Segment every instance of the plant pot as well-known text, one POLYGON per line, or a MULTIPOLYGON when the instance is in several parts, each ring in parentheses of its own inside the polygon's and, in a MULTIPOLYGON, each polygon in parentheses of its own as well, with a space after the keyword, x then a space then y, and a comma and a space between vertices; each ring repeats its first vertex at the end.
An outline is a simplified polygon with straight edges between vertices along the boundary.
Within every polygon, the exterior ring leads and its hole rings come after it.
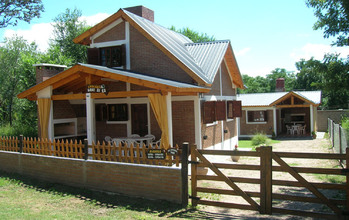
POLYGON ((197 175, 206 175, 208 172, 208 168, 206 167, 197 167, 197 175))
POLYGON ((240 158, 240 156, 231 156, 232 161, 234 162, 238 162, 238 161, 240 158))

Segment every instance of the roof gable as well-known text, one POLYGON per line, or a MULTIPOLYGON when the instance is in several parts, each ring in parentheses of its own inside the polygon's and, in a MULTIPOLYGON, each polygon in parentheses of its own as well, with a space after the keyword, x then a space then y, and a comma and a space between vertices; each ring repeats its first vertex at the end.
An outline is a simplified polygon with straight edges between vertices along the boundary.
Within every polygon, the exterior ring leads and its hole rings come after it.
POLYGON ((200 85, 210 86, 213 82, 214 77, 217 72, 219 64, 226 58, 227 62, 231 62, 228 66, 230 71, 237 86, 241 88, 243 87, 242 78, 240 73, 232 50, 228 41, 221 41, 205 43, 203 45, 211 52, 206 51, 209 59, 207 59, 204 55, 194 52, 197 48, 190 39, 183 35, 156 24, 148 20, 121 8, 119 11, 74 39, 74 42, 77 43, 89 45, 91 42, 89 38, 97 33, 120 18, 128 22, 141 33, 164 53, 169 57, 200 85), (214 63, 210 63, 215 56, 214 63), (193 53, 196 54, 194 57, 193 53), (192 54, 189 50, 193 52, 192 54))

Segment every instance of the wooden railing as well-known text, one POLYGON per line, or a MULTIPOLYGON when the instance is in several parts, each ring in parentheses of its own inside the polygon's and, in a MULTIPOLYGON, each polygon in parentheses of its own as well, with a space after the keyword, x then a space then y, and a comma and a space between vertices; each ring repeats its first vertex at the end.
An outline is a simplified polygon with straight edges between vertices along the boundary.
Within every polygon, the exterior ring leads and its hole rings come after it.
POLYGON ((137 144, 133 145, 121 144, 117 145, 109 142, 102 142, 92 143, 92 145, 88 145, 87 140, 83 141, 63 140, 54 140, 52 141, 47 139, 33 138, 28 138, 22 136, 18 137, 0 137, 0 150, 24 153, 44 155, 60 157, 73 158, 89 160, 95 160, 112 161, 129 163, 146 164, 169 166, 176 165, 178 168, 180 161, 181 150, 177 145, 171 150, 177 154, 170 154, 161 146, 157 145, 153 146, 154 145, 137 144), (154 150, 158 149, 164 157, 154 158, 147 158, 150 149, 154 150))

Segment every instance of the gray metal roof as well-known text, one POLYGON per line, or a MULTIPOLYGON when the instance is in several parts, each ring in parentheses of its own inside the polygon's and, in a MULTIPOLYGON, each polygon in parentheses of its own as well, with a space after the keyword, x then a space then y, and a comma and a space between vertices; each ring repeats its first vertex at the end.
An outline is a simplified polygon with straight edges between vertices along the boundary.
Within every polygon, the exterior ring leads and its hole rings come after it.
MULTIPOLYGON (((236 99, 242 101, 242 106, 270 106, 272 103, 288 94, 290 92, 276 92, 274 93, 260 93, 242 94, 238 94, 236 99)), ((321 102, 321 91, 293 91, 293 93, 297 94, 305 99, 310 101, 315 104, 320 104, 321 102)))
POLYGON ((112 73, 137 79, 139 79, 147 81, 161 84, 166 85, 177 88, 194 88, 203 89, 201 88, 208 89, 205 87, 203 87, 185 83, 160 78, 141 74, 123 70, 105 67, 103 66, 88 64, 83 64, 79 63, 79 65, 98 70, 100 70, 112 73))
POLYGON ((151 36, 172 54, 179 60, 187 67, 191 70, 201 79, 206 83, 211 84, 213 83, 214 77, 218 69, 217 65, 221 63, 223 58, 226 51, 222 52, 224 48, 227 49, 227 44, 229 44, 229 41, 221 41, 195 44, 188 38, 181 34, 161 26, 139 16, 127 11, 122 9, 124 13, 125 13, 141 27, 151 36))
POLYGON ((210 82, 213 82, 216 74, 221 63, 223 59, 229 45, 230 41, 226 40, 222 41, 207 42, 201 43, 189 43, 185 44, 185 45, 190 53, 195 59, 196 61, 201 67, 204 72, 208 78, 210 82))

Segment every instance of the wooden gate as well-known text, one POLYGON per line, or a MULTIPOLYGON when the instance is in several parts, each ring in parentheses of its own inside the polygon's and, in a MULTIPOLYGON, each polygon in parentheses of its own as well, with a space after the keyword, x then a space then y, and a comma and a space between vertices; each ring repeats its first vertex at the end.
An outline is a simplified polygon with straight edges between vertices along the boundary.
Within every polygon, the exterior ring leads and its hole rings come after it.
POLYGON ((339 168, 323 168, 301 167, 286 162, 288 158, 299 158, 299 160, 320 159, 325 159, 346 160, 346 168, 349 166, 349 151, 345 154, 307 153, 273 152, 271 147, 260 147, 255 151, 234 151, 212 150, 200 150, 193 146, 191 148, 191 200, 193 206, 202 205, 217 206, 227 208, 232 208, 258 211, 262 214, 268 214, 277 213, 324 218, 337 218, 349 214, 345 211, 349 209, 349 177, 348 169, 339 168), (259 164, 243 164, 233 163, 211 162, 206 155, 219 156, 235 156, 254 157, 260 160, 259 164), (312 182, 308 181, 305 174, 318 175, 325 175, 344 176, 342 183, 312 182), (199 194, 213 194, 244 198, 242 203, 234 203, 234 199, 221 201, 223 199, 209 200, 204 198, 199 194), (231 174, 226 170, 241 170, 245 172, 252 171, 259 173, 259 177, 245 176, 239 177, 231 174), (308 204, 303 206, 301 210, 296 210, 280 205, 281 202, 308 204), (254 191, 244 190, 243 184, 254 184, 258 189, 254 191), (320 211, 309 210, 305 210, 305 207, 310 204, 321 206, 320 211), (212 187, 211 181, 216 182, 226 182, 225 187, 212 187), (279 172, 293 176, 285 180, 277 178, 279 172), (333 198, 327 195, 326 191, 338 192, 339 197, 333 198), (213 175, 203 174, 201 172, 202 168, 209 168, 213 173, 213 175), (281 192, 274 190, 272 186, 282 188, 281 192), (200 185, 200 182, 206 183, 200 185))

